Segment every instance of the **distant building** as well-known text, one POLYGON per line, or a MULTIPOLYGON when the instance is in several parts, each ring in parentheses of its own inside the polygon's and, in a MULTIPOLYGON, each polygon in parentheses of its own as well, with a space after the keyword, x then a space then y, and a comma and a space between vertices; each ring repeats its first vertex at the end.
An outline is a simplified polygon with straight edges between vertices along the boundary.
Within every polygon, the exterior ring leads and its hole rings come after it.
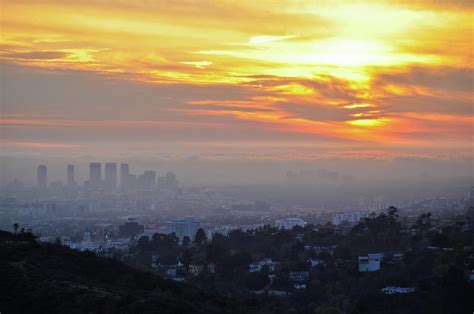
POLYGON ((47 167, 44 165, 39 165, 37 169, 37 184, 39 188, 43 190, 47 188, 47 167))
POLYGON ((276 267, 278 263, 277 262, 273 262, 272 259, 269 258, 249 264, 249 272, 259 272, 261 271, 263 267, 267 267, 269 272, 274 272, 276 267))
POLYGON ((382 254, 378 253, 376 254, 369 254, 366 256, 359 256, 358 259, 358 268, 359 272, 371 272, 380 270, 380 265, 382 258, 382 254))
POLYGON ((104 186, 106 190, 112 191, 116 189, 117 187, 117 163, 106 163, 105 166, 105 175, 104 186))
POLYGON ((316 267, 320 265, 324 265, 324 261, 320 259, 315 259, 311 258, 307 260, 307 263, 310 264, 311 268, 312 268, 316 267))
POLYGON ((446 197, 434 197, 431 202, 431 210, 435 211, 438 210, 447 210, 448 208, 448 202, 446 197))
POLYGON ((89 232, 84 232, 83 239, 83 243, 86 244, 90 244, 92 241, 91 233, 89 232))
POLYGON ((128 163, 122 163, 120 166, 120 184, 122 189, 127 189, 127 180, 130 174, 129 171, 129 167, 128 163))
POLYGON ((142 225, 135 221, 134 218, 129 218, 127 222, 123 225, 119 225, 119 237, 122 238, 130 238, 135 236, 144 232, 144 225, 142 225))
POLYGON ((156 185, 156 175, 155 171, 145 171, 143 174, 138 177, 137 182, 137 188, 143 190, 150 191, 155 189, 156 185))
POLYGON ((75 186, 75 179, 74 166, 70 164, 70 165, 67 166, 67 186, 70 187, 75 186))
POLYGON ((191 216, 190 218, 180 219, 175 219, 167 222, 167 230, 168 234, 174 233, 181 241, 184 236, 188 236, 192 241, 195 237, 196 233, 200 226, 200 222, 191 216))
POLYGON ((297 283, 293 285, 294 288, 298 290, 302 289, 306 289, 306 284, 304 283, 297 283))
POLYGON ((215 273, 216 271, 216 267, 214 263, 209 263, 207 266, 208 272, 211 273, 215 273))
POLYGON ((255 207, 254 203, 241 203, 237 204, 233 204, 231 207, 232 210, 235 211, 249 211, 251 212, 255 211, 255 207))
POLYGON ((110 248, 114 248, 116 250, 123 251, 121 252, 126 252, 129 250, 130 244, 130 239, 128 238, 121 238, 123 239, 113 240, 107 240, 105 244, 105 248, 110 249, 110 248))
POLYGON ((286 218, 284 219, 279 219, 275 220, 275 227, 281 229, 292 230, 293 228, 297 226, 303 227, 307 224, 306 223, 303 219, 299 218, 286 218))
POLYGON ((171 267, 167 269, 166 268, 165 275, 168 278, 175 278, 177 275, 177 271, 176 267, 171 267))
POLYGON ((267 203, 263 201, 257 201, 254 203, 254 207, 256 211, 266 211, 270 210, 270 205, 267 203))
POLYGON ((89 186, 92 188, 98 188, 101 186, 102 174, 102 167, 101 163, 95 163, 97 162, 93 163, 90 163, 89 168, 89 186))
POLYGON ((411 287, 400 287, 390 286, 382 289, 381 290, 383 294, 387 295, 404 294, 408 294, 413 293, 417 290, 415 288, 411 287))
POLYGON ((308 281, 310 277, 310 273, 307 271, 294 271, 289 273, 289 280, 295 282, 301 282, 308 281))
POLYGON ((361 219, 365 217, 365 215, 363 215, 359 212, 348 213, 340 212, 342 213, 337 213, 332 215, 332 224, 337 226, 342 223, 345 222, 352 224, 357 224, 361 219))
POLYGON ((193 275, 195 277, 199 275, 204 269, 204 266, 202 265, 196 265, 190 264, 188 268, 189 273, 193 275))
POLYGON ((178 182, 174 173, 170 172, 169 172, 163 177, 158 177, 158 183, 157 181, 158 188, 163 189, 176 189, 178 186, 178 182))

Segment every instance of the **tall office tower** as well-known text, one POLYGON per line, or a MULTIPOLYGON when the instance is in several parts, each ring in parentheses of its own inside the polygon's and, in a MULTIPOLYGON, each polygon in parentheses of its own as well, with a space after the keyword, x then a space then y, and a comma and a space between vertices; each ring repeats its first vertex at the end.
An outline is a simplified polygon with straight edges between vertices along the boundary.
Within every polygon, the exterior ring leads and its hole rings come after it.
POLYGON ((163 177, 159 177, 157 182, 158 188, 167 189, 176 189, 178 186, 178 182, 174 173, 170 172, 169 172, 163 177))
POLYGON ((72 165, 68 165, 67 168, 67 186, 69 186, 70 187, 75 185, 74 170, 74 166, 72 165))
POLYGON ((129 165, 126 163, 122 163, 120 169, 120 184, 123 190, 128 188, 128 182, 130 174, 129 171, 129 165))
POLYGON ((106 163, 105 166, 105 188, 108 190, 115 190, 117 187, 117 163, 106 163))
POLYGON ((155 171, 145 171, 143 174, 138 177, 137 183, 137 187, 138 189, 150 191, 156 188, 156 175, 155 171))
POLYGON ((44 165, 39 165, 37 169, 37 184, 40 189, 46 189, 47 187, 47 167, 44 165))
POLYGON ((102 176, 101 167, 101 163, 90 163, 89 168, 89 183, 92 188, 96 188, 100 187, 101 183, 102 176))

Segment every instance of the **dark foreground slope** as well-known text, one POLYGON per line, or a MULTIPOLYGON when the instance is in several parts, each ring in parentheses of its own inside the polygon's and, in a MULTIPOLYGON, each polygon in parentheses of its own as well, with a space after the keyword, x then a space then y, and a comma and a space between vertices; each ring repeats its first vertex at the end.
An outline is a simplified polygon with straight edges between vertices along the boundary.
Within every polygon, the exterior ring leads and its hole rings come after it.
POLYGON ((0 313, 7 313, 271 313, 286 312, 280 305, 270 300, 242 299, 236 300, 208 293, 198 289, 168 281, 156 276, 133 269, 117 261, 97 257, 93 254, 74 251, 61 246, 37 243, 30 234, 13 235, 9 233, 0 231, 0 313))

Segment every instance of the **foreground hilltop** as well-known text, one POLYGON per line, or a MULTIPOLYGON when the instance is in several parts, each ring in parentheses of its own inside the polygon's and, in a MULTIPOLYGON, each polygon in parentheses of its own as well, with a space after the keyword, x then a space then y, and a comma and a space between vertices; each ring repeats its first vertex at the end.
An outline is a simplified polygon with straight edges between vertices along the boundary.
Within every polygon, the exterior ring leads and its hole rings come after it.
POLYGON ((133 269, 115 260, 100 258, 91 253, 74 251, 63 246, 36 242, 33 235, 27 233, 16 235, 4 231, 0 231, 0 307, 1 313, 272 313, 285 312, 280 304, 267 300, 245 298, 236 300, 166 280, 160 277, 133 269))

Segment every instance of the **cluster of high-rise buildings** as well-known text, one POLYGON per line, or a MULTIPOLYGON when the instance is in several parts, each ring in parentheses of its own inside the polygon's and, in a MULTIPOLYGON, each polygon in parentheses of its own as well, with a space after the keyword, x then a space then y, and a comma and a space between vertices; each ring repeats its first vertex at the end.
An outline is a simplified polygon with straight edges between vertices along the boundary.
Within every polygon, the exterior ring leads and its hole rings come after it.
MULTIPOLYGON (((89 179, 84 182, 84 188, 91 190, 98 190, 113 191, 119 188, 123 190, 154 190, 160 188, 177 188, 178 184, 175 173, 169 172, 164 176, 158 178, 155 171, 148 170, 139 175, 130 174, 129 163, 120 163, 120 176, 118 176, 118 170, 117 163, 111 162, 104 163, 104 177, 102 174, 102 163, 96 162, 89 163, 89 179)), ((48 183, 47 167, 44 164, 37 167, 37 185, 39 189, 43 190, 47 189, 48 183)), ((75 178, 75 170, 74 165, 69 164, 67 167, 66 181, 67 187, 73 187, 77 185, 75 178)))

